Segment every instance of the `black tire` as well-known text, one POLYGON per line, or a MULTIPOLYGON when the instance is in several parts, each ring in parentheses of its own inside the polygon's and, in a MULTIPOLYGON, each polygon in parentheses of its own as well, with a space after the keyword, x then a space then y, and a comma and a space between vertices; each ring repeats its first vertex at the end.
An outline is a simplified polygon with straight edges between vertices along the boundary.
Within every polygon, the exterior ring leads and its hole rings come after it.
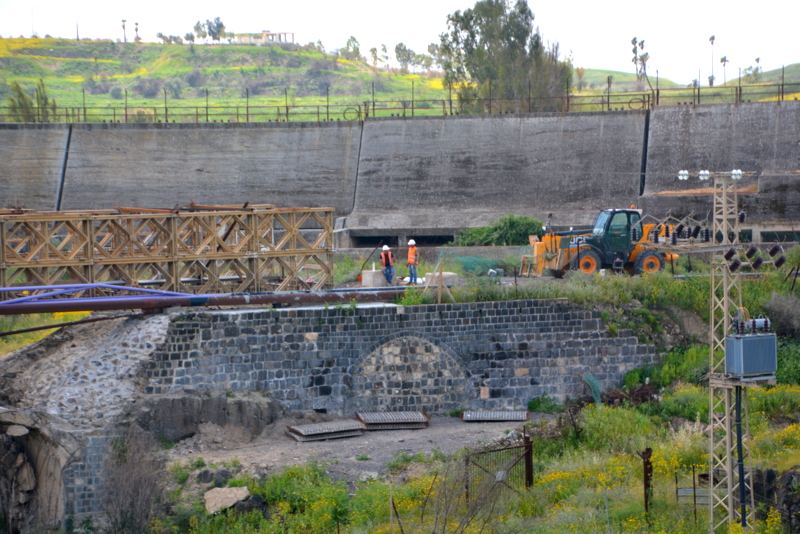
POLYGON ((638 254, 634 263, 634 274, 639 275, 646 273, 651 274, 658 272, 664 269, 665 263, 664 257, 659 253, 653 250, 644 250, 638 254))
POLYGON ((570 262, 570 270, 583 272, 585 274, 593 274, 599 271, 601 267, 601 261, 599 255, 595 252, 591 250, 582 250, 574 256, 573 256, 570 262))

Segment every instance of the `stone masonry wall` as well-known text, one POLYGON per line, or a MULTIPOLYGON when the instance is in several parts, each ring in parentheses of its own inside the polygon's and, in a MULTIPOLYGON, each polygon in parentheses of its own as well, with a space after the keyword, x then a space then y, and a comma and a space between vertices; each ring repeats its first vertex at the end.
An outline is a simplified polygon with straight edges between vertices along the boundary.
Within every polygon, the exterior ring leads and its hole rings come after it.
POLYGON ((187 313, 172 321, 164 347, 154 354, 147 370, 146 394, 191 393, 231 390, 264 390, 291 409, 320 410, 347 415, 359 409, 391 409, 412 408, 439 412, 459 405, 480 408, 519 407, 544 393, 558 399, 583 393, 582 375, 593 374, 604 388, 617 386, 627 370, 653 361, 655 348, 639 344, 629 331, 610 338, 597 312, 581 310, 561 299, 396 307, 389 305, 335 309, 301 309, 187 313))

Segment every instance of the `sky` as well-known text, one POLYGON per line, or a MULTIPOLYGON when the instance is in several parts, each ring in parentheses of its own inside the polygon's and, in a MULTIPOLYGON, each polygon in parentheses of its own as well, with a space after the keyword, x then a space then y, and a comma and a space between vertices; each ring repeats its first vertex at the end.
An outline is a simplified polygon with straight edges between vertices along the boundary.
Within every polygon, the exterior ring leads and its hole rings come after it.
MULTIPOLYGON (((580 67, 633 72, 631 38, 645 39, 645 51, 649 52, 648 73, 686 85, 699 76, 704 85, 712 71, 718 81, 734 78, 758 58, 763 69, 769 70, 800 61, 800 48, 797 29, 800 25, 800 0, 786 0, 765 4, 760 8, 751 2, 696 0, 689 2, 610 2, 579 0, 551 0, 547 2, 527 1, 546 41, 558 42, 563 55, 571 55, 575 67, 580 67), (723 55, 729 60, 724 72, 719 60, 723 55), (713 34, 716 38, 713 47, 708 40, 713 34)), ((0 36, 12 37, 32 35, 75 38, 77 25, 81 37, 123 39, 121 20, 127 19, 127 39, 133 39, 134 21, 139 23, 141 37, 146 41, 156 41, 156 33, 183 35, 198 21, 220 17, 228 29, 240 33, 255 33, 264 30, 295 33, 295 41, 301 44, 321 41, 327 50, 343 47, 351 35, 361 43, 362 55, 367 56, 369 48, 386 44, 391 52, 399 41, 418 52, 425 52, 428 44, 439 41, 438 35, 446 30, 447 14, 473 7, 476 0, 400 0, 396 2, 369 0, 305 0, 293 2, 243 2, 148 0, 129 2, 102 0, 0 0, 0 36)))

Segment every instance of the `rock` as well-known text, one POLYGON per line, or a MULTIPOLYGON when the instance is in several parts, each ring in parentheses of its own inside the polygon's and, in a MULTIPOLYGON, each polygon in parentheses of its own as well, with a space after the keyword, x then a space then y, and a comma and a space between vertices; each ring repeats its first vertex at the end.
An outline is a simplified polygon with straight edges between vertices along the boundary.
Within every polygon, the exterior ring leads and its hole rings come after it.
POLYGON ((204 469, 198 473, 197 478, 197 482, 205 484, 212 482, 214 479, 214 475, 209 469, 204 469))
POLYGON ((220 488, 226 485, 227 482, 234 476, 232 472, 227 469, 221 469, 216 471, 214 475, 214 483, 217 488, 220 488))
POLYGON ((11 425, 6 432, 9 436, 16 437, 26 436, 29 432, 28 428, 20 425, 11 425))
POLYGON ((251 495, 250 497, 237 503, 233 506, 234 510, 240 513, 246 513, 255 510, 259 510, 263 512, 266 512, 268 508, 266 503, 260 495, 251 495))
POLYGON ((370 472, 366 471, 361 473, 360 474, 358 480, 361 482, 367 481, 373 479, 378 479, 380 473, 376 472, 370 472))
POLYGON ((237 487, 235 488, 215 488, 210 490, 204 494, 205 504, 207 511, 212 514, 228 508, 249 497, 249 490, 245 487, 237 487))
POLYGON ((17 473, 16 478, 17 487, 20 491, 25 492, 33 491, 36 486, 36 477, 33 468, 29 462, 25 461, 22 464, 17 473))

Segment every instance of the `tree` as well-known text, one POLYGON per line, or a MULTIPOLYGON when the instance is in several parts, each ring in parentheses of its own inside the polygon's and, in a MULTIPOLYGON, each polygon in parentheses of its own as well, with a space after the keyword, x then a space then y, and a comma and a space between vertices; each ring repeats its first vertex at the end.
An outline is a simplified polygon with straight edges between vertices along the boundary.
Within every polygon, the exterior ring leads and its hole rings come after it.
POLYGON ((762 69, 759 65, 760 61, 760 58, 755 58, 756 65, 747 67, 743 72, 745 79, 747 83, 758 83, 759 79, 762 69))
POLYGON ((361 58, 360 51, 360 44, 354 36, 350 36, 350 38, 348 39, 344 48, 340 50, 341 55, 346 59, 353 61, 357 61, 361 58))
POLYGON ((395 45, 395 56, 398 62, 401 66, 404 71, 407 71, 409 66, 413 63, 415 56, 416 55, 414 51, 408 48, 402 42, 395 45))
POLYGON ((376 47, 372 47, 369 51, 372 62, 373 67, 377 67, 379 60, 377 49, 376 47))
POLYGON ((632 51, 634 55, 631 61, 634 63, 637 77, 637 82, 641 83, 645 79, 652 90, 646 70, 647 61, 650 59, 649 54, 650 53, 644 52, 645 42, 644 40, 638 41, 635 36, 631 41, 633 47, 632 51))
POLYGON ((577 78, 577 90, 580 91, 583 89, 583 79, 585 75, 585 68, 581 67, 575 69, 575 74, 577 78))
POLYGON ((8 113, 11 119, 16 122, 34 122, 36 117, 33 101, 24 91, 18 82, 13 82, 10 84, 11 94, 6 96, 8 103, 8 113))
POLYGON ((195 39, 195 37, 194 33, 190 32, 187 32, 184 37, 184 40, 191 43, 194 43, 195 39))
POLYGON ((427 50, 432 60, 432 65, 439 67, 437 68, 441 68, 442 64, 442 59, 439 44, 435 43, 428 44, 427 50))
POLYGON ((447 19, 448 31, 440 35, 440 48, 446 85, 458 91, 460 100, 464 103, 476 98, 485 98, 491 95, 500 98, 549 97, 562 96, 567 92, 571 83, 571 66, 569 62, 559 60, 558 43, 547 46, 538 30, 533 27, 534 16, 525 0, 518 0, 512 5, 507 0, 479 0, 473 8, 451 14, 447 19))
POLYGON ((162 40, 164 45, 169 43, 167 42, 171 42, 171 39, 170 39, 161 32, 158 32, 156 35, 157 39, 162 40))
POLYGON ((723 66, 724 80, 724 84, 726 84, 726 69, 725 71, 726 65, 729 61, 727 58, 727 56, 723 56, 720 60, 720 62, 723 66))
POLYGON ((382 44, 381 47, 381 53, 380 57, 382 62, 384 66, 384 68, 388 68, 388 64, 389 56, 386 44, 382 44))
POLYGON ((205 39, 208 35, 206 30, 205 25, 198 20, 194 26, 193 29, 196 36, 201 39, 205 39))
POLYGON ((220 17, 216 17, 213 21, 207 19, 205 23, 205 28, 208 35, 213 41, 217 41, 219 42, 221 38, 224 38, 225 32, 225 26, 220 17))

